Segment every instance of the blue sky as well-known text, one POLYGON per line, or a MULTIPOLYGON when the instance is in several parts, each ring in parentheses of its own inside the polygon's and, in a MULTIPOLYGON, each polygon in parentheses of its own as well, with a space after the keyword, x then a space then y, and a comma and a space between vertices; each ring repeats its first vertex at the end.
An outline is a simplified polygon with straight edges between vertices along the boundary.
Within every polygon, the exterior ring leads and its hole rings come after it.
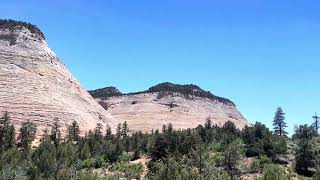
POLYGON ((112 85, 117 87, 124 92, 140 91, 158 83, 168 81, 176 83, 193 83, 220 96, 226 97, 234 101, 239 109, 250 122, 260 121, 266 123, 270 128, 274 112, 279 105, 285 110, 290 133, 296 124, 311 123, 311 117, 315 111, 320 111, 320 81, 320 15, 319 11, 320 5, 319 1, 297 0, 270 0, 266 1, 258 0, 227 0, 221 1, 207 0, 163 0, 159 1, 143 0, 109 0, 105 1, 93 0, 66 1, 62 0, 51 1, 35 0, 22 1, 18 0, 1 0, 0 5, 0 17, 27 21, 39 26, 45 34, 48 44, 76 77, 88 90, 112 85))

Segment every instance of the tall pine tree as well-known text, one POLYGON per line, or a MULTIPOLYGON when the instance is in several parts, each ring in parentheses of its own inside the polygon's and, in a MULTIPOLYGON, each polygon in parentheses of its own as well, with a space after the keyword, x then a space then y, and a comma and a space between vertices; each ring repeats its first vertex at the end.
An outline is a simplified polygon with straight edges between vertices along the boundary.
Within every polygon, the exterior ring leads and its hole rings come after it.
POLYGON ((122 132, 122 137, 124 141, 123 144, 124 142, 123 146, 124 144, 124 150, 125 148, 126 152, 129 152, 130 148, 129 132, 129 130, 127 122, 126 121, 123 123, 122 132))
POLYGON ((56 147, 58 146, 61 140, 61 136, 60 125, 59 120, 58 118, 54 118, 54 121, 52 126, 51 133, 50 137, 51 139, 54 143, 56 147))
POLYGON ((103 136, 103 131, 102 133, 103 127, 103 125, 101 123, 97 123, 97 124, 94 130, 94 137, 96 141, 98 141, 102 140, 103 136))
POLYGON ((316 157, 314 153, 313 148, 311 141, 315 134, 313 127, 309 127, 308 125, 301 125, 300 127, 296 129, 295 136, 294 134, 295 139, 298 139, 298 148, 296 152, 296 169, 297 173, 308 176, 313 176, 313 172, 309 169, 316 168, 316 164, 315 161, 316 157))
POLYGON ((31 146, 31 144, 34 140, 36 136, 37 128, 35 124, 28 120, 28 121, 22 123, 20 130, 20 141, 19 145, 22 149, 24 152, 28 152, 30 150, 31 146))
POLYGON ((275 115, 273 122, 274 129, 274 133, 275 135, 284 136, 288 134, 285 129, 287 128, 287 126, 285 120, 285 114, 281 107, 278 107, 276 112, 275 115))
POLYGON ((129 130, 127 122, 126 121, 123 123, 122 132, 122 137, 125 138, 128 136, 129 130))
POLYGON ((122 125, 120 122, 117 126, 117 127, 116 131, 117 129, 116 135, 117 139, 121 139, 122 131, 122 125))
POLYGON ((9 125, 7 130, 5 131, 4 138, 5 142, 4 140, 4 146, 5 150, 9 149, 15 146, 16 141, 15 137, 16 139, 16 135, 14 125, 10 124, 12 125, 9 125))
POLYGON ((15 129, 13 125, 11 124, 9 115, 6 111, 0 120, 0 151, 7 150, 11 148, 15 145, 15 129))
POLYGON ((106 140, 111 140, 113 138, 112 134, 112 130, 110 126, 108 125, 107 124, 106 131, 106 135, 105 136, 106 140))
POLYGON ((75 121, 73 121, 71 125, 68 128, 68 140, 71 141, 78 141, 80 138, 80 131, 78 123, 75 121))

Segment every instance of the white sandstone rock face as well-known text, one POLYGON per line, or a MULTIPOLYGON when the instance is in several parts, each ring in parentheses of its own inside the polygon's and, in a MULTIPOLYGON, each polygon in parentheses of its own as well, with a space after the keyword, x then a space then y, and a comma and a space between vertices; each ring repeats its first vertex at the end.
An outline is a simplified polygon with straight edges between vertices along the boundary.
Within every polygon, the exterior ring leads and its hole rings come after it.
POLYGON ((117 123, 89 94, 58 59, 48 46, 43 37, 31 32, 27 27, 20 27, 13 30, 12 29, 0 28, 0 113, 8 111, 12 121, 18 128, 23 121, 29 120, 37 124, 38 128, 38 134, 41 134, 44 129, 50 130, 54 118, 58 118, 62 129, 65 134, 66 128, 74 120, 78 122, 82 134, 95 127, 97 123, 108 125, 114 129, 117 123))
POLYGON ((172 93, 170 95, 159 98, 157 91, 152 93, 143 93, 127 95, 116 96, 104 98, 96 98, 97 101, 105 107, 110 114, 120 122, 128 121, 127 122, 131 131, 138 131, 149 132, 157 129, 161 130, 163 124, 171 123, 175 129, 181 129, 194 128, 201 124, 204 124, 209 117, 214 125, 223 126, 228 121, 232 121, 240 129, 249 124, 248 122, 233 104, 220 102, 218 100, 214 100, 207 98, 194 96, 190 96, 187 98, 183 95, 179 93, 172 93))

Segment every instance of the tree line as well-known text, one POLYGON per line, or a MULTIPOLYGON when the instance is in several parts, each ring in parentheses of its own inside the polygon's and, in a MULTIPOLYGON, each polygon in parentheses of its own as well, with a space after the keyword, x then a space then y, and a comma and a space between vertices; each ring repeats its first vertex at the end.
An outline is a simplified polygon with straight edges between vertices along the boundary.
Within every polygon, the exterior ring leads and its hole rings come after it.
POLYGON ((54 119, 51 129, 45 130, 37 147, 32 147, 32 142, 36 139, 37 129, 35 124, 30 121, 22 122, 17 138, 15 128, 11 122, 10 115, 5 112, 0 121, 0 179, 100 179, 139 178, 143 170, 142 164, 133 164, 129 162, 142 158, 149 158, 148 168, 149 170, 147 178, 152 179, 228 179, 234 179, 248 172, 257 172, 262 174, 260 179, 289 179, 290 177, 280 164, 292 163, 286 157, 290 149, 289 144, 296 144, 294 151, 295 159, 294 171, 301 175, 319 177, 319 169, 320 141, 314 126, 302 125, 296 128, 292 139, 287 136, 287 126, 285 120, 285 114, 282 109, 278 108, 275 114, 273 122, 274 128, 272 132, 263 124, 258 122, 250 126, 246 126, 240 131, 233 122, 228 121, 221 127, 217 126, 208 118, 204 124, 192 129, 180 130, 175 130, 172 124, 163 125, 162 130, 153 130, 149 133, 135 132, 130 131, 127 122, 118 125, 114 133, 109 126, 105 127, 101 124, 97 124, 95 128, 87 132, 84 136, 80 136, 80 128, 76 120, 67 127, 67 135, 62 136, 59 119, 54 119), (241 160, 251 157, 255 158, 247 171, 241 167, 241 160), (103 174, 103 168, 114 173, 108 174, 103 174))

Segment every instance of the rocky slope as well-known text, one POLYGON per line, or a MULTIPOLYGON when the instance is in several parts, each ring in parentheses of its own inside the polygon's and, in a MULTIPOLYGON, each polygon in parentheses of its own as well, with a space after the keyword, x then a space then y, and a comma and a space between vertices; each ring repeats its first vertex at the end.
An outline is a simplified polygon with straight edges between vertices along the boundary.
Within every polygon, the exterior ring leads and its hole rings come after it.
POLYGON ((168 83, 164 83, 153 87, 146 91, 136 93, 124 94, 117 90, 113 87, 100 89, 94 91, 90 91, 90 94, 115 118, 120 122, 127 121, 131 130, 136 131, 141 130, 145 132, 151 131, 153 129, 161 129, 163 124, 172 123, 174 128, 178 129, 181 128, 183 129, 196 127, 197 125, 202 124, 209 118, 216 124, 221 126, 228 121, 234 122, 238 128, 242 128, 249 123, 237 109, 233 102, 224 98, 216 96, 207 91, 203 90, 197 86, 193 85, 179 85, 168 83), (117 92, 116 95, 111 92, 117 92))
POLYGON ((18 126, 25 120, 31 120, 37 124, 39 134, 47 127, 49 130, 54 118, 60 118, 60 124, 63 130, 74 120, 78 121, 82 133, 94 128, 98 122, 104 125, 108 124, 114 129, 117 123, 90 95, 70 73, 57 57, 48 47, 43 34, 37 27, 30 24, 16 21, 0 20, 0 113, 8 111, 14 124, 18 126))

